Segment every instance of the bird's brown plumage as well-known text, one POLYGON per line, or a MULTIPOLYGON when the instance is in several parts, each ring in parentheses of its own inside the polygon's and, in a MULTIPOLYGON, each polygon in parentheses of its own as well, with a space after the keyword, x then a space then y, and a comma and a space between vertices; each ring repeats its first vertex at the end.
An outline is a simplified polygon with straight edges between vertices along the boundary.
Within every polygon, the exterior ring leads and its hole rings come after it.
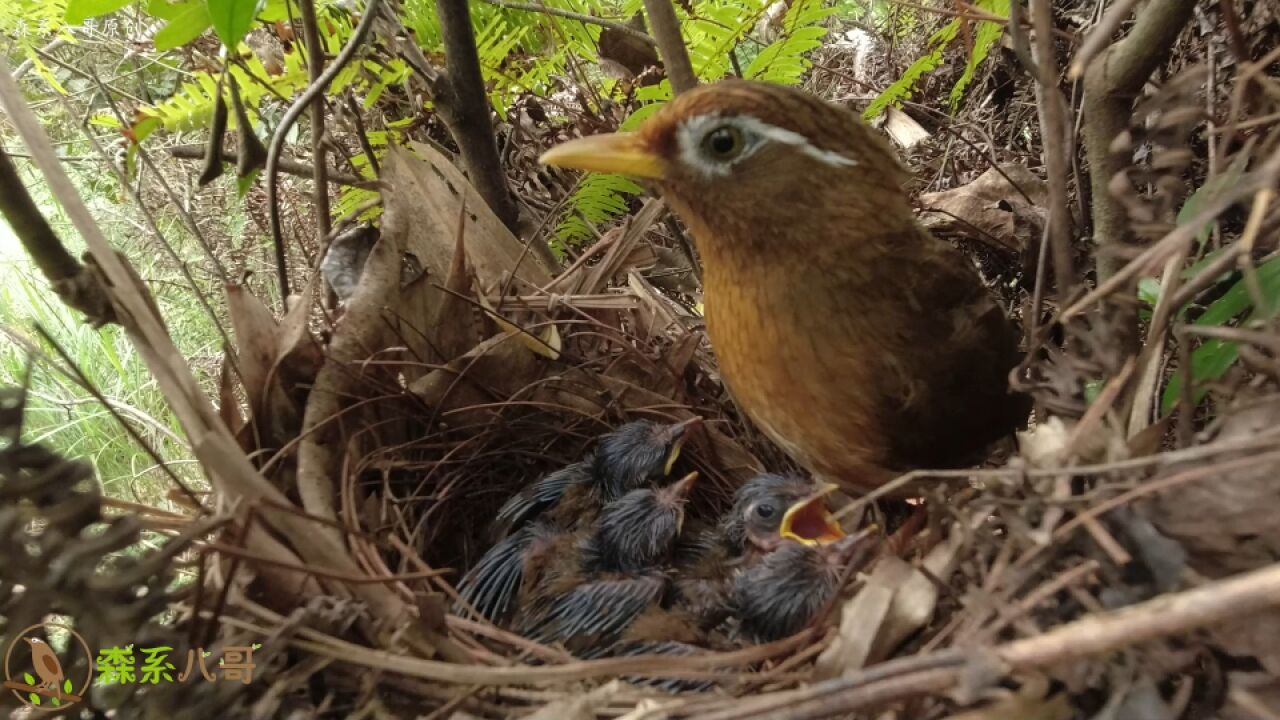
POLYGON ((1007 374, 1018 363, 1018 335, 963 254, 918 225, 902 185, 907 176, 887 142, 850 112, 795 89, 746 81, 726 81, 685 92, 645 121, 635 135, 581 141, 548 152, 547 163, 610 170, 610 149, 616 150, 618 170, 647 175, 690 230, 703 261, 707 328, 727 387, 754 422, 815 475, 856 490, 867 490, 908 468, 961 466, 975 462, 990 444, 1026 421, 1028 399, 1008 392, 1007 374), (711 154, 711 132, 731 127, 753 145, 737 159, 719 165, 711 154))

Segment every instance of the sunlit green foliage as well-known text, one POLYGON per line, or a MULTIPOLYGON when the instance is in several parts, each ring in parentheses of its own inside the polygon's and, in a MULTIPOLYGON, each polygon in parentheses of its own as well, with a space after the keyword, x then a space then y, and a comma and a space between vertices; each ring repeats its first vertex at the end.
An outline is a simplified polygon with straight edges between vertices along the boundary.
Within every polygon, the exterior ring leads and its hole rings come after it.
MULTIPOLYGON (((864 117, 869 120, 878 116, 888 107, 911 99, 921 79, 941 65, 947 48, 960 36, 964 18, 955 18, 931 35, 926 44, 927 51, 908 66, 900 78, 888 87, 868 105, 864 112, 864 117)), ((950 93, 951 106, 954 111, 980 64, 989 54, 1003 32, 1003 24, 987 21, 978 21, 975 39, 963 73, 950 93)), ((1008 16, 1009 0, 977 0, 974 6, 989 13, 1003 17, 1008 16)))

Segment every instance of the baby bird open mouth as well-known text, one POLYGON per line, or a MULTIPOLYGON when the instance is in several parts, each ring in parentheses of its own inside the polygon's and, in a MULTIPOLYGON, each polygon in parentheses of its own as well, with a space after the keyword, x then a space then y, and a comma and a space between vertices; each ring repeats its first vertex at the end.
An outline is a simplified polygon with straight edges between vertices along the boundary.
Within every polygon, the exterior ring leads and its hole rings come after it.
POLYGON ((829 544, 845 537, 845 533, 826 506, 824 497, 838 486, 832 484, 827 484, 810 496, 790 506, 784 515, 779 528, 779 533, 781 537, 812 546, 829 544))

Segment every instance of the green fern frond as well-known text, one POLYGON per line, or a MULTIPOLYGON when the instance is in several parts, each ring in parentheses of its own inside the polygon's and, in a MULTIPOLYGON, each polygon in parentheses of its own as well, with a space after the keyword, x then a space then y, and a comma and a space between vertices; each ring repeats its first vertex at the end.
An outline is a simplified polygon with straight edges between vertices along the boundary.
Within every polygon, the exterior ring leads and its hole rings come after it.
MULTIPOLYGON (((201 71, 195 73, 189 81, 185 82, 167 99, 139 109, 140 114, 158 119, 166 131, 177 132, 206 128, 213 117, 213 109, 218 87, 218 76, 212 73, 201 71)), ((248 72, 236 65, 231 65, 231 71, 240 87, 240 98, 248 109, 256 108, 267 94, 277 94, 283 97, 291 97, 307 85, 307 69, 300 52, 287 53, 284 57, 284 70, 278 75, 270 75, 257 56, 251 52, 244 55, 244 64, 248 72), (269 87, 263 87, 264 81, 269 87)))
POLYGON ((585 177, 569 201, 573 210, 565 215, 556 229, 556 238, 560 247, 574 245, 593 237, 592 228, 623 214, 629 209, 629 198, 639 194, 643 189, 630 179, 620 175, 593 174, 585 177))
POLYGON ((868 121, 880 115, 887 107, 911 98, 919 79, 939 66, 943 58, 943 52, 957 38, 962 22, 957 19, 950 22, 931 36, 928 42, 929 51, 912 63, 898 80, 887 88, 868 105, 862 116, 868 121))
POLYGON ((381 215, 381 207, 371 204, 379 199, 378 191, 355 187, 345 186, 340 189, 338 197, 334 204, 331 211, 334 218, 345 218, 360 212, 356 220, 360 222, 370 222, 381 215))
POLYGON ((697 14, 682 24, 688 40, 690 61, 698 78, 704 81, 713 82, 722 78, 728 73, 731 62, 729 58, 730 52, 747 38, 767 9, 769 0, 712 0, 696 6, 697 14))
POLYGON ((745 77, 778 84, 794 85, 800 82, 802 75, 811 66, 806 55, 820 46, 827 33, 825 21, 835 12, 834 8, 826 8, 820 0, 797 0, 789 10, 784 21, 784 35, 762 50, 744 71, 745 77))
MULTIPOLYGON (((951 111, 955 112, 969 84, 973 79, 980 64, 985 60, 1004 32, 1004 24, 992 21, 979 21, 972 50, 968 58, 964 71, 951 91, 949 100, 951 111)), ((978 0, 977 7, 1002 17, 1008 17, 1010 0, 978 0)))
POLYGON ((66 95, 67 91, 49 67, 37 53, 36 49, 47 42, 52 35, 75 43, 74 37, 66 31, 64 19, 68 4, 67 0, 0 0, 0 32, 11 40, 14 46, 31 65, 31 69, 59 94, 66 95))

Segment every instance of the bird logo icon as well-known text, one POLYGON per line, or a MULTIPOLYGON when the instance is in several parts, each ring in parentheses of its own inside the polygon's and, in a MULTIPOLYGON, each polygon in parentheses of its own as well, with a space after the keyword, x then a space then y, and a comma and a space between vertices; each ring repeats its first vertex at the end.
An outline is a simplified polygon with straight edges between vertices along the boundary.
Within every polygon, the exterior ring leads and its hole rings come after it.
POLYGON ((91 682, 93 669, 93 654, 82 637, 68 626, 55 623, 45 623, 30 626, 18 633, 7 646, 4 662, 4 687, 12 691, 23 705, 38 710, 60 710, 81 701, 91 682), (45 638, 57 635, 68 637, 61 661, 58 653, 45 638), (70 669, 83 665, 83 680, 78 685, 72 682, 64 669, 64 659, 70 669), (25 668, 23 648, 29 650, 29 670, 25 668))
POLYGON ((57 691, 64 679, 61 665, 54 651, 49 645, 39 638, 25 637, 21 638, 31 647, 33 666, 41 681, 40 688, 57 691))

